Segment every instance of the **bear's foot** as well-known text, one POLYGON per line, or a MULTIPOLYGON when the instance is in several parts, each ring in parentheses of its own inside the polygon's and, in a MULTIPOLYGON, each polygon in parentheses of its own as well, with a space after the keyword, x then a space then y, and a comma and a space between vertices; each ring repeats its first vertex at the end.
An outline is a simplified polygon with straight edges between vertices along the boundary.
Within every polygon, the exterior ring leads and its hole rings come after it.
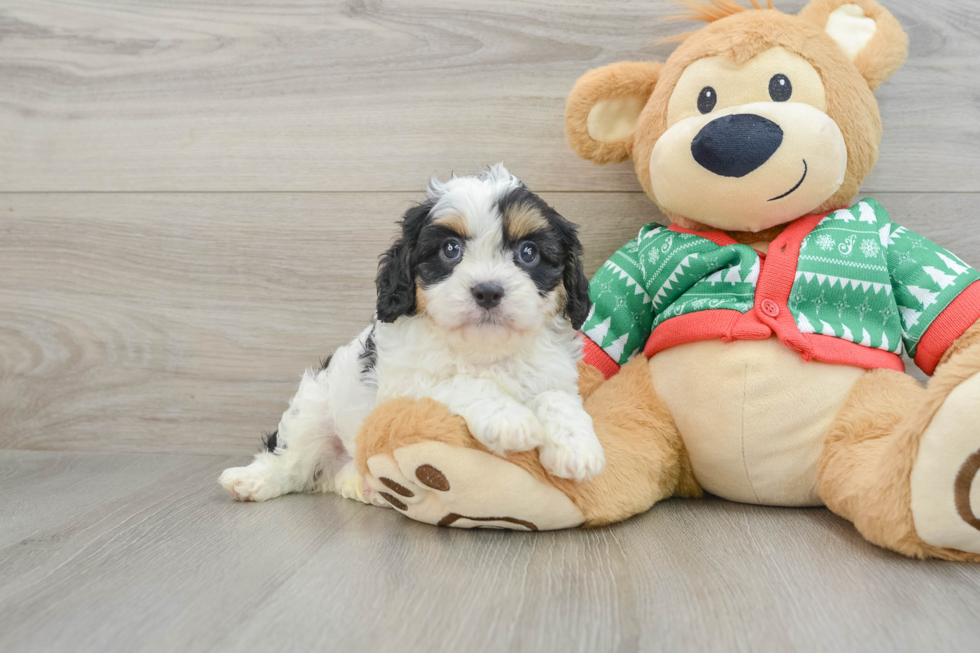
POLYGON ((542 482, 520 467, 506 460, 482 450, 452 445, 436 441, 423 441, 376 453, 367 459, 368 474, 366 479, 374 494, 381 497, 397 510, 415 520, 435 525, 465 528, 494 528, 533 531, 561 529, 580 526, 585 520, 583 514, 567 496, 556 488, 542 482))
POLYGON ((917 456, 911 475, 911 507, 916 532, 924 542, 933 546, 980 554, 980 372, 959 384, 949 393, 921 437, 917 456))

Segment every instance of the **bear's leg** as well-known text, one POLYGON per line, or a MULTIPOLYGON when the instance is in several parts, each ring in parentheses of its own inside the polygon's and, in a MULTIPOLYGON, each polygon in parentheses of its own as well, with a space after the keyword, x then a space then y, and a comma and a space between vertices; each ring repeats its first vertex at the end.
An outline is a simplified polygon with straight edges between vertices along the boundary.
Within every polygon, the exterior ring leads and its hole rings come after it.
POLYGON ((972 348, 940 366, 926 389, 920 386, 911 376, 888 370, 876 370, 865 375, 855 385, 829 431, 820 463, 819 494, 832 511, 852 521, 868 541, 909 556, 980 562, 980 522, 975 514, 980 508, 980 477, 976 476, 980 463, 980 348, 972 348))
POLYGON ((587 382, 581 382, 585 408, 592 418, 607 461, 605 470, 591 481, 583 483, 549 477, 552 483, 570 497, 587 517, 586 526, 595 526, 619 521, 648 510, 654 503, 670 496, 701 497, 702 491, 695 480, 689 458, 672 416, 654 389, 648 359, 641 355, 624 365, 619 373, 589 392, 587 382))
POLYGON ((395 400, 378 407, 364 423, 356 444, 356 465, 369 484, 397 509, 415 520, 447 526, 466 527, 486 526, 530 530, 543 530, 583 525, 592 526, 620 520, 646 510, 657 501, 674 493, 689 496, 700 494, 672 419, 654 392, 646 361, 641 357, 604 384, 589 370, 583 370, 580 385, 586 409, 591 415, 607 461, 606 469, 592 481, 581 483, 549 476, 539 463, 537 451, 510 454, 505 460, 490 453, 468 433, 464 420, 433 400, 395 400))

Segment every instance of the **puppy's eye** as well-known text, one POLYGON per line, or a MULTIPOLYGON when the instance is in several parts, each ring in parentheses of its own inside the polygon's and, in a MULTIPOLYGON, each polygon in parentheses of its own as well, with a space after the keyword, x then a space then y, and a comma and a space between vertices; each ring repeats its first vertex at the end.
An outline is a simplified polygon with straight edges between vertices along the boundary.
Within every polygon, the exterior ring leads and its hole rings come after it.
POLYGON ((699 95, 697 105, 701 114, 706 114, 712 111, 715 107, 717 103, 717 93, 712 87, 708 86, 702 89, 699 95))
POLYGON ((769 86, 769 94, 773 101, 778 102, 785 102, 789 100, 792 95, 792 85, 788 77, 782 74, 776 74, 770 79, 769 86))
POLYGON ((537 264, 541 258, 537 247, 534 243, 528 242, 523 242, 518 249, 518 257, 521 263, 529 267, 537 264))
POLYGON ((440 254, 443 259, 448 262, 456 262, 462 257, 462 248, 458 239, 450 238, 444 241, 440 249, 440 254))

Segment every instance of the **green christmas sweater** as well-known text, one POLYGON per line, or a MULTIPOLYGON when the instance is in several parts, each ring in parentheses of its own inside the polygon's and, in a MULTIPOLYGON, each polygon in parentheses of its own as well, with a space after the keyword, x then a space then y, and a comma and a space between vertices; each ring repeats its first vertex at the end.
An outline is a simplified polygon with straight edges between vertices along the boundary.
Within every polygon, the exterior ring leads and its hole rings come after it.
POLYGON ((708 339, 762 339, 774 335, 806 358, 870 368, 885 367, 905 370, 900 357, 904 349, 928 374, 950 343, 980 316, 980 273, 944 248, 894 223, 876 200, 866 198, 851 208, 797 220, 772 242, 766 255, 719 232, 696 232, 650 223, 606 262, 592 279, 589 292, 594 306, 582 330, 597 347, 587 348, 587 360, 594 363, 598 348, 617 366, 626 362, 642 349, 648 356, 673 345, 708 339), (920 357, 916 355, 926 334, 932 335, 920 357))

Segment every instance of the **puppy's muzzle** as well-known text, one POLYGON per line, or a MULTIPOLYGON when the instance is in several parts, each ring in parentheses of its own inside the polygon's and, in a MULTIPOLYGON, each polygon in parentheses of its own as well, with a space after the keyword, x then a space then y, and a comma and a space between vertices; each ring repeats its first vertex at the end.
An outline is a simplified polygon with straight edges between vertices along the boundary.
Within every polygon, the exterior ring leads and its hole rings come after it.
POLYGON ((472 295, 479 306, 488 310, 493 308, 499 305, 504 295, 504 288, 498 284, 490 283, 482 283, 473 287, 471 290, 472 295))

